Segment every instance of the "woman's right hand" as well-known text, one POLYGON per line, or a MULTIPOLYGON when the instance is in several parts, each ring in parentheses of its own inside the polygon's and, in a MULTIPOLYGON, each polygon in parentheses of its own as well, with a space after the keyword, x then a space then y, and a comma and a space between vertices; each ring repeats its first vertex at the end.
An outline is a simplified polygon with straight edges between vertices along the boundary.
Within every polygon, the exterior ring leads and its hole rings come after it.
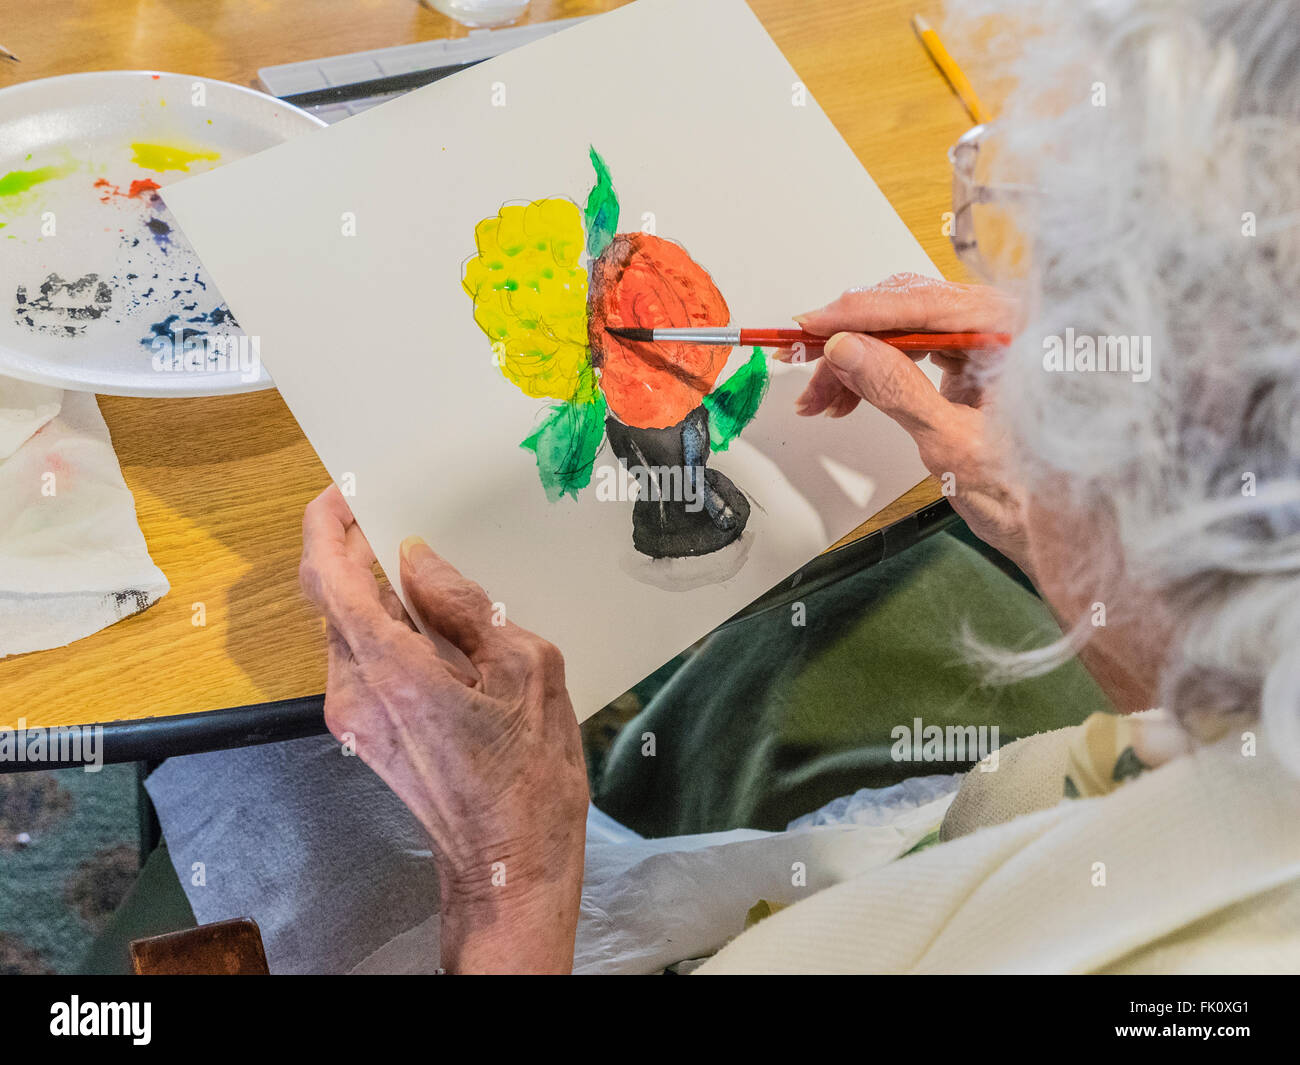
POLYGON ((328 674, 324 712, 327 726, 384 780, 430 833, 439 880, 442 964, 452 972, 551 972, 571 969, 582 883, 588 788, 579 728, 566 688, 562 656, 554 646, 508 621, 477 584, 467 580, 420 539, 402 544, 401 583, 426 625, 464 655, 460 665, 443 656, 431 639, 418 632, 392 589, 376 581, 374 554, 340 491, 332 485, 307 507, 303 524, 302 587, 327 620, 328 674))
POLYGON ((976 535, 1006 556, 1031 577, 1023 493, 1005 474, 1001 448, 985 410, 986 396, 977 374, 997 352, 932 352, 929 357, 944 372, 938 389, 915 363, 925 353, 905 353, 864 333, 898 329, 941 332, 1013 332, 1018 309, 1015 301, 991 287, 953 283, 914 274, 897 274, 873 286, 849 290, 825 307, 796 317, 806 331, 830 338, 795 411, 802 415, 847 416, 863 399, 899 423, 915 440, 925 467, 940 480, 945 493, 976 535))

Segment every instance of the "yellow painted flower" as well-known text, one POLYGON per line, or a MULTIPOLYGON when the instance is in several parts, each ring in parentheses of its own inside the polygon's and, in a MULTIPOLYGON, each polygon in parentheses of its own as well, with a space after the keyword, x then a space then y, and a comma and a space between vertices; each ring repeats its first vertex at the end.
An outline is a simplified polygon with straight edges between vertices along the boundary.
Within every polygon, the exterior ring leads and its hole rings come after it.
POLYGON ((587 321, 588 274, 579 263, 586 242, 582 214, 577 205, 568 199, 553 198, 503 207, 497 215, 480 221, 474 230, 478 255, 467 263, 462 285, 474 301, 476 322, 492 342, 503 374, 529 396, 589 403, 597 387, 589 356, 587 321))

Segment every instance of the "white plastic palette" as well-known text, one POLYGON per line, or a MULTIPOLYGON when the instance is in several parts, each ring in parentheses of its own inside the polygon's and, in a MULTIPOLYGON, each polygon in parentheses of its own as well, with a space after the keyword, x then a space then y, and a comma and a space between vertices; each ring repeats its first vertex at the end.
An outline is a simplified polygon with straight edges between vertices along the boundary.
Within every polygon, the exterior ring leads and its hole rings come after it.
POLYGON ((194 396, 252 391, 272 384, 212 283, 165 207, 165 187, 171 183, 262 150, 325 124, 320 119, 255 90, 192 76, 122 70, 71 75, 19 84, 0 93, 0 375, 77 390, 136 396, 194 396))

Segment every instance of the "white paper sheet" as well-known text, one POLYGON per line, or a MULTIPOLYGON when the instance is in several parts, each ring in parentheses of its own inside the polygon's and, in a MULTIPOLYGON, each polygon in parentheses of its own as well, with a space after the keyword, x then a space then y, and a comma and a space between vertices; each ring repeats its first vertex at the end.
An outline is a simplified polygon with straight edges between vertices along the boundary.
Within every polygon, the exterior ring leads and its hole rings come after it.
MULTIPOLYGON (((642 0, 330 127, 168 188, 167 202, 247 333, 260 339, 261 358, 335 481, 356 484, 351 506, 395 585, 400 540, 417 533, 503 604, 509 617, 561 647, 576 712, 585 719, 925 476, 914 445, 892 422, 865 406, 844 420, 799 419, 792 407, 812 368, 774 366, 769 395, 739 439, 707 461, 744 491, 752 505, 743 564, 728 578, 684 589, 707 565, 671 579, 632 546, 632 502, 596 500, 595 481, 574 500, 547 501, 531 454, 520 447, 552 400, 528 397, 503 376, 461 283, 466 261, 475 255, 474 226, 506 204, 563 196, 582 206, 595 178, 587 151, 594 145, 609 166, 621 207, 619 231, 653 230, 684 245, 724 293, 734 325, 778 326, 850 288, 904 269, 934 274, 933 266, 742 0, 642 0)), ((719 382, 750 357, 749 349, 736 349, 719 382)), ((618 468, 606 442, 597 465, 618 468)))

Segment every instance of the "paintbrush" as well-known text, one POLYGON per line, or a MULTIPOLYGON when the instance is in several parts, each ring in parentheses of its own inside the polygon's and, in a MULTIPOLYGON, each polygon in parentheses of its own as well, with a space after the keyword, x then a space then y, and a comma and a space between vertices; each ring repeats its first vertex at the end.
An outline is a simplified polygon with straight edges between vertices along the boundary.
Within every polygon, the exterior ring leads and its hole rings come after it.
MULTIPOLYGON (((822 349, 829 337, 816 335, 797 329, 748 329, 736 327, 672 328, 606 327, 607 332, 624 340, 657 343, 661 342, 727 346, 749 346, 790 349, 800 345, 809 349, 822 349)), ((1010 335, 1005 333, 923 333, 895 330, 866 333, 904 351, 986 350, 1010 345, 1010 335)))
POLYGON ((20 61, 18 56, 6 48, 2 45, 0 45, 0 58, 7 59, 16 62, 20 61))

